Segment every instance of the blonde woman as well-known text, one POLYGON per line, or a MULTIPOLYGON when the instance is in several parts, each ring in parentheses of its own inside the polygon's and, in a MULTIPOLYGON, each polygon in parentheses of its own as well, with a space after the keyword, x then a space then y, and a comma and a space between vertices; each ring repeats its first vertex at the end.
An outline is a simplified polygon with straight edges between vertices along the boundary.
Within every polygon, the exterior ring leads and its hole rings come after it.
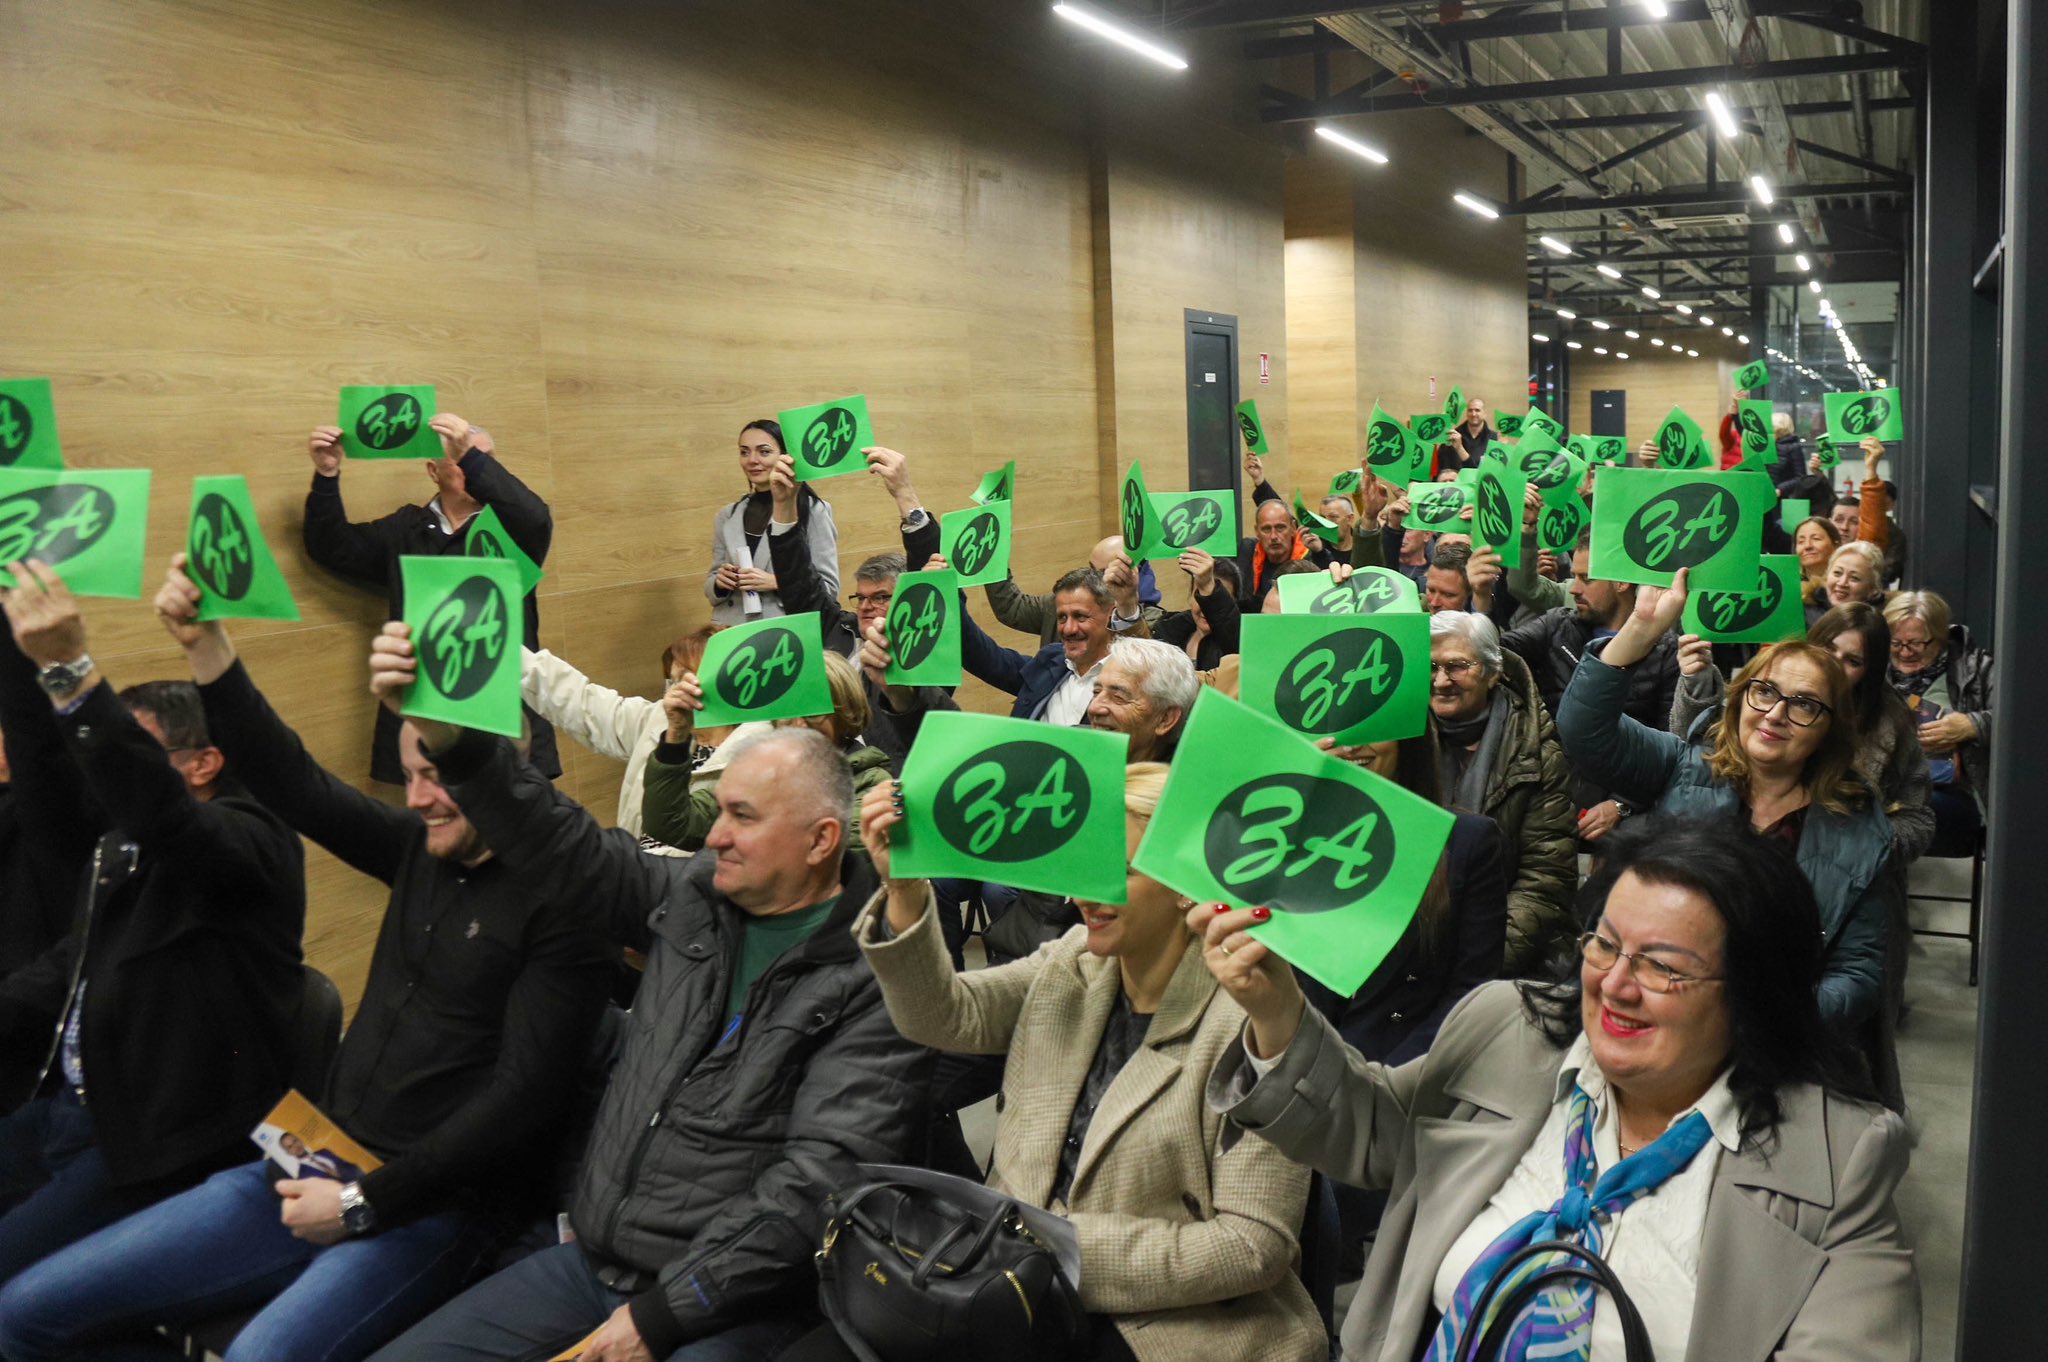
POLYGON ((1806 611, 1808 627, 1815 625, 1828 610, 1852 603, 1881 604, 1883 597, 1883 552, 1875 545, 1861 541, 1851 541, 1840 546, 1830 555, 1826 571, 1818 588, 1809 590, 1806 596, 1806 611))

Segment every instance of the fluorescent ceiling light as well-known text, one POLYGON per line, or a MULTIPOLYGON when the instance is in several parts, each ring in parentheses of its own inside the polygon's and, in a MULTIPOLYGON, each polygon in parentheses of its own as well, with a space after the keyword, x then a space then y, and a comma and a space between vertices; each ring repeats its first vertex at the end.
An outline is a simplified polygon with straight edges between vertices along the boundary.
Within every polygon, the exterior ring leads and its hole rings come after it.
POLYGON ((1701 325, 1711 328, 1714 324, 1713 319, 1709 316, 1702 314, 1697 319, 1701 325))
POLYGON ((1618 280, 1623 277, 1619 270, 1605 263, 1600 263, 1595 266, 1598 272, 1610 278, 1618 280))
POLYGON ((1809 280, 1808 286, 1811 292, 1815 294, 1820 294, 1822 290, 1822 286, 1819 280, 1809 280))
POLYGON ((1664 343, 1660 338, 1652 337, 1650 343, 1654 346, 1661 347, 1664 343))
POLYGON ((1548 335, 1540 333, 1532 333, 1530 338, 1534 341, 1540 343, 1549 343, 1551 339, 1548 335))
POLYGON ((1642 0, 1643 6, 1653 18, 1660 19, 1668 18, 1668 8, 1665 0, 1642 0))
POLYGON ((1629 356, 1628 352, 1617 351, 1614 357, 1620 360, 1627 360, 1629 356))
POLYGON ((1556 254, 1562 256, 1568 256, 1572 254, 1572 250, 1568 245, 1553 237, 1546 235, 1539 237, 1539 244, 1556 254))
POLYGON ((1605 355, 1609 353, 1605 347, 1599 346, 1593 347, 1593 353, 1597 355, 1605 355))
POLYGON ((1782 222, 1777 225, 1777 232, 1782 243, 1789 245, 1795 242, 1795 233, 1792 224, 1788 222, 1782 222))
POLYGON ((1750 183, 1760 203, 1767 206, 1774 202, 1774 198, 1770 184, 1763 175, 1758 174, 1750 176, 1750 183))
POLYGON ((1684 315, 1691 315, 1693 310, 1690 306, 1681 302, 1674 305, 1677 311, 1684 315))
POLYGON ((1746 335, 1739 335, 1737 338, 1739 343, 1745 346, 1750 344, 1750 338, 1746 335))
POLYGON ((1653 300, 1657 300, 1661 298, 1660 292, 1656 289, 1650 286, 1643 286, 1641 291, 1644 296, 1653 300))
POLYGON ((1812 267, 1810 258, 1803 253, 1795 254, 1795 263, 1798 269, 1802 272, 1809 272, 1812 267))
POLYGON ((1555 310, 1558 317, 1568 320, 1576 320, 1578 314, 1570 309, 1564 308, 1559 308, 1555 310))
POLYGON ((1624 333, 1627 338, 1632 339, 1640 339, 1640 333, 1633 329, 1625 329, 1624 333))
POLYGON ((1724 139, 1733 139, 1738 135, 1739 129, 1728 105, 1718 91, 1708 91, 1703 101, 1709 115, 1717 130, 1724 139))
POLYGON ((1698 354, 1697 350, 1689 349, 1686 352, 1689 357, 1697 358, 1698 354))
POLYGON ((1726 337, 1732 337, 1736 334, 1732 327, 1726 326, 1721 327, 1722 334, 1726 337))
POLYGON ((1605 331, 1611 329, 1610 324, 1604 320, 1594 319, 1589 323, 1593 328, 1605 331))
POLYGON ((1496 219, 1501 215, 1494 207, 1480 199, 1463 191, 1458 191, 1453 194, 1454 201, 1476 214, 1489 219, 1496 219))
POLYGON ((1568 341, 1565 343, 1567 348, 1577 350, 1583 348, 1581 343, 1577 341, 1568 341))
POLYGON ((1378 164, 1388 164, 1389 157, 1378 149, 1327 126, 1318 125, 1314 130, 1317 135, 1354 154, 1378 164))
POLYGON ((1052 7, 1055 13, 1072 23, 1171 69, 1185 70, 1189 64, 1178 54, 1157 45, 1129 30, 1089 11, 1066 3, 1057 3, 1052 7))

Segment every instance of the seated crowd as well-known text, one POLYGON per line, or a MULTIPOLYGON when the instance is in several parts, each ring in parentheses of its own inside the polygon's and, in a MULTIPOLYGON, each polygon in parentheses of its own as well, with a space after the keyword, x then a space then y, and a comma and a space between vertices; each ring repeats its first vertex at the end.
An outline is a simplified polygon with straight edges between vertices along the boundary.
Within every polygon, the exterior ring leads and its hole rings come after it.
MULTIPOLYGON (((1150 827, 1202 688, 1237 694, 1245 615, 1279 612, 1284 578, 1387 567, 1410 579, 1429 618, 1428 717, 1415 737, 1325 749, 1456 815, 1412 922, 1351 994, 1299 973, 1248 931, 1272 913, 1193 901, 1126 864, 1127 901, 1112 906, 988 882, 892 877, 905 758, 950 690, 890 682, 889 608, 900 574, 945 562, 902 453, 863 451, 900 517, 900 542, 870 546, 841 605, 837 522, 763 420, 738 438, 746 492, 713 519, 709 624, 665 643, 659 700, 613 692, 544 647, 528 597, 519 741, 398 711, 417 670, 397 559, 456 552, 484 508, 539 563, 553 520, 473 424, 442 414, 432 500, 357 524, 343 510, 338 430, 315 430, 304 534, 313 561, 387 597, 391 617, 369 647, 374 776, 403 786, 402 804, 366 795, 313 759, 174 557, 153 605, 192 679, 116 688, 91 661, 85 617, 55 571, 31 560, 0 593, 0 878, 0 1362, 181 1357, 189 1330, 239 1315, 228 1362, 584 1357, 589 1362, 740 1362, 877 1355, 820 1310, 827 1219, 870 1164, 943 1168, 1066 1221, 1079 1245, 1077 1342, 1059 1355, 1090 1359, 1320 1359, 1519 1358, 1723 1357, 1917 1357, 1919 1286, 1893 1198, 1910 1150, 1892 1041, 1903 1007, 1906 866, 1981 845, 1992 706, 1990 660, 1935 592, 1897 588, 1907 563, 1872 440, 1857 501, 1829 497, 1765 548, 1798 555, 1808 634, 1773 646, 1714 644, 1681 631, 1688 591, 1595 579, 1589 547, 1539 552, 1532 489, 1516 568, 1468 534, 1411 529, 1407 491, 1363 474, 1307 528, 1246 454, 1253 519, 1235 557, 1185 551, 1161 582, 1112 535, 1038 596, 1008 578, 985 588, 990 626, 962 611, 964 670, 1007 697, 1012 718, 1123 735, 1127 859, 1150 827), (303 836, 389 888, 359 1008, 322 1071, 297 1053, 308 984, 303 836), (767 723, 709 726, 697 670, 719 629, 814 610, 822 621, 831 712, 767 723), (372 1171, 288 1177, 249 1147, 250 1132, 292 1087, 375 1158, 372 1171), (553 786, 562 738, 626 763, 610 826, 553 786), (1532 1274, 1529 1246, 1563 1240, 1627 1291, 1532 1274), (978 1161, 960 1134, 959 1109, 995 1096, 994 1149, 978 1161), (1362 1277, 1340 1326, 1331 1313, 1335 1277, 1362 1277)), ((1442 478, 1476 464, 1495 435, 1477 398, 1435 454, 1442 478)), ((1772 476, 1803 495, 1827 484, 1787 426, 1772 476)))

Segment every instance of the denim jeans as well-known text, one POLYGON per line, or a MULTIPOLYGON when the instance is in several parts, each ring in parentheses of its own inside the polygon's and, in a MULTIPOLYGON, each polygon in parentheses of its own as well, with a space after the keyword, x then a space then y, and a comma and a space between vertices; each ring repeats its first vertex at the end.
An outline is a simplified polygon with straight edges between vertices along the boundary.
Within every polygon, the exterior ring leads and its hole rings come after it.
POLYGON ((279 1202, 260 1161, 222 1171, 200 1185, 107 1227, 25 1271, 0 1291, 0 1357, 9 1362, 80 1359, 108 1362, 179 1357, 151 1326, 188 1324, 269 1302, 242 1331, 227 1355, 229 1362, 356 1362, 448 1298, 472 1275, 489 1243, 464 1214, 447 1211, 324 1248, 294 1238, 280 1221, 279 1202))
MULTIPOLYGON (((474 1362, 553 1357, 593 1332, 630 1298, 599 1281, 580 1247, 572 1243, 542 1250, 497 1273, 438 1310, 376 1355, 371 1362, 474 1362)), ((767 1362, 816 1324, 815 1311, 798 1308, 780 1310, 778 1317, 750 1322, 690 1343, 670 1354, 666 1362, 767 1362)))
POLYGON ((121 1189, 111 1184, 89 1115, 72 1090, 66 1086, 53 1095, 32 1100, 0 1120, 0 1286, 39 1260, 146 1205, 173 1188, 121 1189))

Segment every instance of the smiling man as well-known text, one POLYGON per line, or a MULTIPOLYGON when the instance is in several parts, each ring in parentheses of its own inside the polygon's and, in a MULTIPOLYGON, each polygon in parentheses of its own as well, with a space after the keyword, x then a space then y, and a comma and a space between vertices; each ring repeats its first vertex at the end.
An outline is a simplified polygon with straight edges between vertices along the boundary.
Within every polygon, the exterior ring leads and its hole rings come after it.
POLYGON ((1112 643, 1109 656, 1095 682, 1094 695, 1086 713, 1089 725, 1099 730, 1125 733, 1129 741, 1127 762, 1170 761, 1187 716, 1199 693, 1199 683, 1186 652, 1158 640, 1119 638, 1112 643))
POLYGON ((1055 584, 1055 641, 1031 656, 1000 646, 962 608, 962 666, 966 672, 1015 697, 1011 716, 1071 726, 1084 722, 1100 671, 1111 649, 1113 597, 1101 574, 1090 568, 1069 572, 1055 584))

